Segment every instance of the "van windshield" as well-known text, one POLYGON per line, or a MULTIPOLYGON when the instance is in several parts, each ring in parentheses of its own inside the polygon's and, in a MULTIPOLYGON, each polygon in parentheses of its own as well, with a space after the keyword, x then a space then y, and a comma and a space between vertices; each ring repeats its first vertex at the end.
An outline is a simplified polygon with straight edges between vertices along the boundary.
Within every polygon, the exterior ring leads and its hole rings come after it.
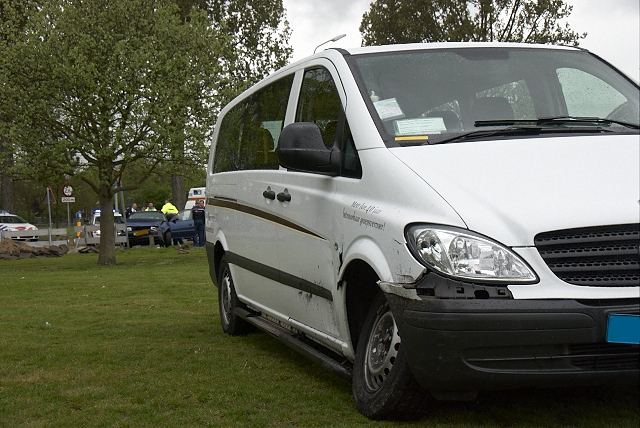
POLYGON ((639 111, 638 86, 592 54, 578 50, 512 47, 469 47, 354 55, 360 87, 385 141, 394 145, 432 144, 463 140, 465 136, 479 137, 511 134, 515 135, 548 133, 587 132, 621 132, 638 133, 639 111))

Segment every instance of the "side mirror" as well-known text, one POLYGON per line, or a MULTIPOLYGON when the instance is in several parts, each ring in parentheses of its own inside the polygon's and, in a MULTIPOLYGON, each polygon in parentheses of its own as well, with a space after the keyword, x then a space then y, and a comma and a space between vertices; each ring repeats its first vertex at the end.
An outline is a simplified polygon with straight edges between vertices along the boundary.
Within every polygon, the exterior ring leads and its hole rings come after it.
POLYGON ((279 163, 285 167, 291 169, 303 171, 321 173, 331 175, 338 175, 340 171, 341 153, 336 147, 330 149, 325 146, 320 129, 315 123, 307 122, 297 122, 288 125, 283 129, 278 141, 278 145, 276 152, 279 163))

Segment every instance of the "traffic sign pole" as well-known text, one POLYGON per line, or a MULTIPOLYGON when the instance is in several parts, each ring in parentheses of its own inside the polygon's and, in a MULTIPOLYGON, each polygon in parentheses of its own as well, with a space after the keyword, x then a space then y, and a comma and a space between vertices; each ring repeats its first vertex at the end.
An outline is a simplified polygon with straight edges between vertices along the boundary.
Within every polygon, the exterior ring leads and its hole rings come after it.
POLYGON ((66 230, 70 230, 71 226, 70 215, 70 203, 75 202, 75 197, 73 197, 73 187, 70 185, 65 185, 62 189, 63 196, 62 198, 62 202, 67 204, 68 224, 68 229, 66 230))

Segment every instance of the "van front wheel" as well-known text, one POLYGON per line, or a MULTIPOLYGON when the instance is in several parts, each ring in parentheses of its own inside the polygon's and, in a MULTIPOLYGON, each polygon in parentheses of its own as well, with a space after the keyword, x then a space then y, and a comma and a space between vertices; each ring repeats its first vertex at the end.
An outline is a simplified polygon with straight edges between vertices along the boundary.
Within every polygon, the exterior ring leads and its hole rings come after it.
POLYGON ((352 386, 356 406, 362 414, 372 419, 417 419, 423 414, 429 395, 415 380, 406 361, 396 323, 383 294, 378 293, 368 313, 358 342, 354 364, 352 386))
POLYGON ((244 335, 252 331, 252 325, 247 322, 235 314, 235 308, 240 306, 241 304, 237 297, 233 280, 226 257, 224 255, 220 264, 220 268, 218 280, 218 294, 219 312, 222 329, 226 333, 233 336, 240 335, 244 335))

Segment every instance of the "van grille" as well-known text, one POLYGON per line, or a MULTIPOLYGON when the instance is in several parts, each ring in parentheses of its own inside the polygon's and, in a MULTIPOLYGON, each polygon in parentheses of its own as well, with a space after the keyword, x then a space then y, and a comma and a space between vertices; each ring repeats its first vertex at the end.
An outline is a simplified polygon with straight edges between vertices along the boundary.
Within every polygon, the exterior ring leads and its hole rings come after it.
POLYGON ((604 343, 597 344, 571 345, 569 347, 570 364, 576 367, 586 370, 636 370, 640 369, 640 347, 635 345, 604 343))
POLYGON ((574 285, 611 287, 634 286, 640 285, 640 224, 629 224, 564 230, 542 233, 537 235, 533 240, 541 256, 555 275, 564 281, 574 285))

